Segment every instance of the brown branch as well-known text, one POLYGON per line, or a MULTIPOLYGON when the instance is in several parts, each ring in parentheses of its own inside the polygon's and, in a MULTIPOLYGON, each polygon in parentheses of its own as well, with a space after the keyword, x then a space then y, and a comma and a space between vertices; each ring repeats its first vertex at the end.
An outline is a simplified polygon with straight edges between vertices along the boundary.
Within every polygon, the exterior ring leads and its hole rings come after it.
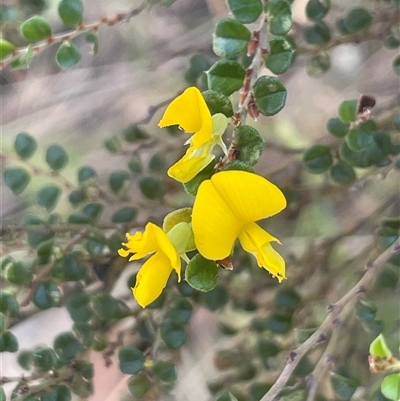
POLYGON ((382 267, 391 256, 400 252, 400 239, 397 239, 395 243, 393 244, 372 262, 366 264, 366 272, 358 282, 340 299, 335 304, 327 306, 328 315, 320 326, 307 340, 294 350, 289 352, 288 360, 284 368, 275 383, 268 392, 262 397, 260 401, 275 401, 303 356, 314 347, 326 339, 328 333, 333 329, 337 319, 345 306, 352 301, 357 299, 359 295, 365 292, 369 287, 373 278, 378 270, 382 267))

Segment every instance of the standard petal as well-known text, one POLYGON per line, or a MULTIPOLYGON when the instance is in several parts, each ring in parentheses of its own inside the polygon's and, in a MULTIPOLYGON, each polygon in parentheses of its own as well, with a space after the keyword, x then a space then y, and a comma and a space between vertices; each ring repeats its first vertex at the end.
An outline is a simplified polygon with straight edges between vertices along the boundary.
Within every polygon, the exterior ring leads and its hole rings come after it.
POLYGON ((285 278, 285 262, 282 256, 271 246, 271 242, 274 241, 278 242, 280 241, 268 233, 255 223, 249 223, 239 235, 239 240, 244 250, 252 254, 256 257, 258 265, 265 268, 268 271, 281 282, 285 278))
POLYGON ((195 87, 190 87, 184 91, 181 95, 176 98, 170 103, 158 125, 161 127, 165 127, 173 125, 178 125, 187 132, 196 134, 192 137, 193 144, 197 147, 206 142, 212 138, 212 121, 210 112, 200 91, 195 87))
POLYGON ((161 294, 167 283, 169 277, 173 269, 167 256, 161 252, 157 252, 146 261, 140 269, 136 278, 136 285, 132 290, 135 298, 141 307, 145 307, 158 298, 161 294))
POLYGON ((192 147, 190 147, 182 158, 168 169, 167 174, 172 178, 180 182, 185 183, 189 181, 193 178, 211 162, 215 157, 212 153, 206 153, 198 157, 194 156, 193 155, 195 149, 192 147))
POLYGON ((282 210, 286 207, 286 200, 282 192, 277 186, 260 176, 249 172, 232 170, 220 172, 212 176, 211 182, 222 199, 224 199, 226 206, 230 208, 233 214, 243 225, 252 222, 274 215, 282 210))
POLYGON ((241 224, 221 196, 212 180, 206 180, 200 186, 193 206, 192 225, 196 246, 200 253, 206 258, 212 260, 221 260, 230 255, 235 240, 240 232, 241 224))

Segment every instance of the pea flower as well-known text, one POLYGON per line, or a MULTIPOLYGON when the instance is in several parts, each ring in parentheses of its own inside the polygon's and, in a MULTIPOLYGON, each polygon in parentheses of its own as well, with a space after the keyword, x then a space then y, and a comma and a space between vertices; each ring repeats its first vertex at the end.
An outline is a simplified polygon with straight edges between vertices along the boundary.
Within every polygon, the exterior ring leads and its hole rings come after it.
POLYGON ((184 260, 188 261, 185 251, 189 242, 192 237, 192 232, 191 225, 185 222, 182 222, 175 225, 167 234, 159 227, 151 222, 147 224, 144 232, 137 232, 133 235, 127 233, 127 242, 122 244, 125 248, 118 249, 119 256, 127 257, 131 254, 129 261, 141 259, 147 255, 153 253, 153 254, 143 265, 137 274, 135 287, 132 288, 133 294, 138 303, 143 307, 148 305, 159 297, 165 287, 172 272, 175 271, 178 276, 178 281, 180 281, 181 267, 181 256, 184 260))
POLYGON ((211 153, 215 145, 219 145, 226 155, 227 149, 221 138, 227 126, 227 119, 223 114, 219 113, 212 116, 200 91, 195 87, 190 87, 170 103, 158 125, 162 127, 177 125, 185 131, 193 134, 186 143, 190 145, 185 155, 179 161, 169 168, 168 175, 180 182, 185 183, 189 181, 208 165, 216 157, 211 153))
POLYGON ((243 171, 232 171, 219 172, 213 175, 210 180, 205 180, 199 187, 193 208, 192 223, 195 242, 198 250, 205 258, 212 260, 222 260, 230 255, 236 238, 238 238, 244 250, 254 255, 259 266, 263 267, 281 282, 285 277, 285 262, 281 255, 270 244, 274 241, 280 243, 280 241, 264 230, 255 222, 259 220, 276 214, 286 207, 286 200, 279 188, 264 178, 255 174, 243 171))

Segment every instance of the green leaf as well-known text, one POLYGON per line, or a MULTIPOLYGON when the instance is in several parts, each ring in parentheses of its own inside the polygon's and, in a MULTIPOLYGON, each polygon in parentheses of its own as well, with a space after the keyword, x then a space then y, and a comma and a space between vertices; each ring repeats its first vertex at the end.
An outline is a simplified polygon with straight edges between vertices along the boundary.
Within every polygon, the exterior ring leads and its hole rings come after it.
POLYGON ((247 49, 247 45, 251 37, 251 32, 242 24, 239 21, 228 18, 223 18, 218 21, 213 39, 213 50, 218 56, 226 58, 232 58, 237 56, 247 49))
POLYGON ((47 149, 45 158, 46 162, 52 170, 58 171, 62 169, 67 165, 68 161, 68 156, 65 150, 59 145, 55 144, 50 146, 47 149))
POLYGON ((53 349, 46 347, 39 347, 34 349, 31 355, 32 363, 39 371, 43 372, 47 372, 53 369, 57 366, 57 357, 53 349))
POLYGON ((0 334, 0 352, 9 352, 13 353, 18 351, 19 346, 17 337, 11 332, 10 331, 6 331, 6 332, 0 334))
POLYGON ((286 100, 287 91, 285 87, 276 77, 268 76, 261 76, 256 82, 254 86, 254 95, 256 104, 261 114, 267 116, 271 116, 276 114, 284 108, 286 100))
POLYGON ((372 17, 368 11, 362 8, 355 8, 350 10, 344 20, 344 24, 348 31, 348 32, 352 33, 361 31, 369 27, 372 23, 372 17))
POLYGON ((138 373, 144 368, 145 358, 142 352, 138 349, 130 346, 125 347, 121 348, 118 354, 119 366, 120 371, 125 374, 134 374, 138 373))
POLYGON ((190 301, 189 301, 183 297, 175 297, 170 307, 166 316, 172 320, 177 323, 183 324, 187 323, 190 319, 192 315, 193 307, 190 301))
POLYGON ((237 62, 232 60, 219 60, 209 69, 207 73, 208 83, 209 89, 218 92, 222 93, 224 95, 228 96, 241 88, 245 77, 245 71, 243 67, 237 62))
POLYGON ((91 203, 89 203, 85 205, 82 209, 82 215, 89 218, 91 223, 92 222, 93 222, 99 218, 101 214, 103 209, 103 205, 99 203, 95 202, 91 203))
MULTIPOLYGON (((399 274, 395 271, 394 271, 390 268, 385 268, 381 270, 380 270, 376 278, 376 285, 383 288, 387 288, 396 289, 399 278, 399 274)), ((383 244, 379 243, 380 247, 383 244)), ((396 240, 398 236, 399 235, 396 235, 396 240)))
POLYGON ((0 60, 10 55, 14 52, 16 48, 13 44, 2 38, 0 38, 0 60))
POLYGON ((47 309, 58 305, 61 297, 61 294, 59 288, 53 282, 49 281, 45 281, 39 283, 34 292, 32 299, 33 303, 40 309, 47 309))
POLYGON ((392 63, 392 66, 394 70, 397 75, 400 75, 400 55, 397 55, 394 59, 392 63))
POLYGON ((160 333, 161 337, 165 344, 167 348, 172 349, 177 349, 184 345, 186 341, 186 334, 184 328, 181 324, 173 322, 172 320, 167 318, 163 320, 160 326, 160 333))
POLYGON ((330 172, 331 178, 336 182, 342 185, 346 185, 352 182, 356 179, 356 174, 353 168, 346 162, 342 160, 338 160, 332 167, 331 165, 330 172))
POLYGON ((265 329, 271 331, 272 333, 285 334, 287 333, 291 330, 292 326, 292 320, 290 315, 287 315, 275 312, 269 315, 265 322, 265 329))
POLYGON ((188 283, 194 288, 200 291, 206 292, 211 290, 215 288, 217 284, 217 278, 219 273, 219 269, 215 262, 206 259, 200 254, 196 254, 190 261, 186 268, 185 273, 185 278, 188 283))
POLYGON ((209 165, 208 165, 201 171, 191 180, 188 182, 183 184, 185 191, 189 194, 196 196, 199 187, 201 183, 205 180, 210 179, 214 172, 214 168, 216 163, 214 159, 209 165))
POLYGON ((303 156, 303 160, 308 171, 314 174, 319 174, 324 172, 328 170, 331 166, 333 162, 333 159, 329 148, 323 145, 314 145, 305 152, 303 156))
POLYGON ((18 355, 17 357, 17 361, 18 363, 23 369, 28 370, 30 369, 32 360, 32 351, 25 350, 21 350, 18 355))
POLYGON ((234 141, 237 147, 240 152, 238 160, 246 163, 251 166, 255 165, 261 157, 264 145, 264 141, 259 133, 255 128, 245 125, 240 126, 235 128, 233 134, 234 141))
POLYGON ((164 152, 157 152, 150 158, 148 167, 150 171, 155 172, 159 172, 164 170, 166 166, 166 160, 164 154, 164 152))
POLYGON ((352 166, 362 168, 368 167, 372 165, 373 164, 370 160, 369 155, 365 152, 356 152, 351 150, 348 146, 346 142, 344 142, 340 145, 339 150, 339 154, 341 159, 345 161, 352 166))
POLYGON ((105 148, 111 153, 117 153, 121 151, 122 147, 121 142, 118 137, 114 136, 105 140, 104 143, 105 148))
POLYGON ((110 188, 116 195, 121 196, 125 193, 128 188, 129 184, 129 180, 130 176, 128 171, 123 170, 119 170, 112 172, 109 177, 109 184, 110 188))
POLYGON ((129 161, 128 163, 128 167, 132 174, 138 174, 142 173, 142 164, 140 159, 138 155, 133 155, 129 161))
POLYGON ((38 258, 37 260, 38 264, 47 264, 49 261, 52 255, 54 243, 53 240, 47 240, 49 241, 44 241, 39 244, 36 251, 38 258))
POLYGON ((16 261, 7 266, 5 272, 5 276, 8 281, 14 284, 25 287, 29 286, 32 280, 32 274, 31 270, 27 264, 19 261, 16 261))
POLYGON ((0 294, 0 312, 7 316, 11 317, 15 317, 18 315, 19 311, 19 305, 17 300, 16 299, 13 295, 6 292, 1 291, 0 294))
POLYGON ((40 401, 71 401, 71 393, 69 389, 69 388, 64 385, 60 384, 56 384, 51 386, 50 387, 47 391, 43 392, 40 398, 40 401))
POLYGON ((339 106, 338 111, 338 115, 342 122, 346 124, 350 124, 352 122, 356 121, 357 115, 356 117, 356 113, 358 101, 357 99, 354 99, 350 100, 346 100, 342 102, 339 106))
POLYGON ((66 307, 71 317, 74 322, 83 323, 87 322, 92 316, 93 312, 89 304, 90 300, 89 295, 85 294, 77 294, 69 298, 66 304, 66 307))
POLYGON ((382 358, 390 358, 392 355, 392 353, 388 346, 384 337, 381 333, 378 337, 373 340, 373 341, 370 345, 369 352, 372 356, 382 358))
POLYGON ((111 320, 117 318, 118 306, 117 301, 110 295, 104 292, 99 292, 91 295, 91 306, 95 314, 99 319, 104 320, 111 320))
POLYGON ((124 130, 123 135, 125 140, 132 143, 143 140, 149 138, 149 136, 147 132, 142 128, 135 124, 133 124, 124 130))
POLYGON ((368 131, 365 131, 359 128, 352 128, 348 133, 346 138, 346 142, 350 149, 354 151, 361 151, 366 149, 374 142, 374 137, 372 133, 368 131))
POLYGON ((177 380, 177 377, 176 368, 173 362, 169 361, 164 361, 158 360, 160 361, 155 361, 152 368, 152 371, 155 377, 162 382, 167 384, 171 384, 177 380))
POLYGON ((53 346, 56 353, 59 358, 63 361, 68 361, 74 358, 83 349, 82 345, 74 335, 72 332, 63 332, 57 336, 54 340, 53 346))
POLYGON ((87 34, 85 38, 86 40, 90 45, 90 47, 89 54, 93 56, 97 54, 99 49, 99 46, 98 35, 92 32, 91 32, 87 34))
POLYGON ((40 16, 36 15, 23 22, 20 28, 21 33, 24 38, 31 42, 35 42, 43 40, 50 37, 52 33, 51 27, 47 20, 40 16))
POLYGON ((377 308, 375 304, 370 300, 365 298, 361 298, 363 299, 358 300, 355 306, 355 308, 356 314, 359 319, 363 321, 369 321, 374 320, 376 316, 377 308))
POLYGON ((83 5, 81 0, 61 0, 58 6, 58 12, 61 19, 66 26, 71 27, 76 27, 82 23, 83 13, 83 5))
POLYGON ((335 393, 340 399, 345 401, 351 399, 356 390, 358 386, 355 380, 345 377, 336 373, 332 373, 330 377, 332 387, 335 393))
POLYGON ((313 21, 318 21, 324 18, 328 12, 330 8, 330 0, 309 0, 306 6, 306 12, 307 18, 313 21))
POLYGON ((326 52, 323 51, 319 53, 318 54, 311 57, 307 60, 306 69, 308 75, 312 77, 317 78, 321 76, 327 71, 328 71, 331 65, 330 55, 326 52))
POLYGON ((18 195, 22 193, 25 189, 29 183, 31 178, 28 172, 24 168, 20 167, 13 167, 9 168, 6 168, 3 174, 5 185, 12 191, 14 195, 18 195))
POLYGON ((141 191, 142 194, 147 198, 152 200, 159 199, 162 197, 163 192, 162 188, 162 184, 159 178, 152 176, 145 176, 140 179, 139 183, 139 187, 141 191))
POLYGON ((300 307, 301 303, 302 303, 301 298, 301 296, 294 290, 290 288, 285 288, 287 289, 282 289, 278 291, 275 297, 275 302, 277 306, 293 311, 300 307))
POLYGON ((36 216, 29 215, 24 219, 24 223, 28 225, 38 225, 37 230, 29 230, 27 234, 28 236, 28 244, 33 248, 37 248, 41 243, 50 239, 54 237, 54 232, 44 225, 45 224, 41 219, 36 216))
POLYGON ((225 96, 220 93, 210 90, 206 90, 202 94, 210 111, 211 115, 215 114, 220 113, 224 114, 228 118, 233 116, 233 111, 232 104, 228 97, 225 96))
POLYGON ((28 68, 34 56, 33 51, 32 45, 30 45, 25 49, 27 50, 23 53, 16 59, 11 63, 11 69, 15 71, 17 70, 26 69, 28 68))
POLYGON ((33 155, 36 150, 37 146, 37 144, 34 138, 30 135, 24 132, 22 132, 18 134, 17 135, 14 142, 14 148, 19 157, 24 160, 28 159, 33 155))
POLYGON ((270 358, 275 356, 279 354, 282 350, 277 344, 269 339, 261 337, 258 341, 257 344, 257 355, 261 360, 261 361, 266 369, 270 369, 270 358))
POLYGON ((81 190, 73 190, 69 195, 68 199, 70 203, 74 206, 76 206, 78 205, 85 200, 85 193, 81 190))
POLYGON ((86 271, 84 267, 77 261, 76 257, 72 254, 67 254, 61 259, 58 262, 52 272, 52 276, 53 278, 63 282, 66 281, 76 281, 83 280, 86 276, 86 271))
POLYGON ((247 163, 239 160, 233 160, 225 165, 221 170, 222 171, 229 171, 233 170, 246 171, 252 173, 254 173, 254 169, 247 163))
POLYGON ((307 43, 314 45, 320 45, 328 43, 331 39, 331 32, 329 27, 323 21, 319 21, 311 27, 307 28, 304 32, 304 38, 307 43))
POLYGON ((42 206, 49 212, 53 210, 57 204, 61 191, 60 189, 57 185, 51 184, 44 187, 37 192, 36 197, 36 202, 41 206, 42 206))
POLYGON ((132 221, 136 218, 137 214, 137 209, 133 207, 124 207, 118 210, 112 215, 111 220, 114 223, 127 223, 132 221))
POLYGON ((292 62, 292 58, 293 54, 292 49, 290 43, 286 39, 282 38, 274 37, 269 42, 269 51, 267 55, 266 61, 266 65, 269 70, 275 74, 282 74, 287 71, 290 66, 292 62))
POLYGON ((240 21, 241 23, 248 24, 254 22, 258 19, 262 12, 263 8, 261 0, 227 0, 229 8, 234 16, 236 20, 240 21))
POLYGON ((144 373, 141 373, 131 377, 128 382, 128 387, 129 391, 133 397, 137 398, 141 398, 142 397, 150 390, 153 385, 149 380, 146 373, 142 372, 144 373))
POLYGON ((88 186, 93 184, 96 180, 98 176, 97 175, 96 171, 90 166, 82 166, 78 171, 78 181, 79 185, 84 186, 88 186))
POLYGON ((271 0, 266 4, 269 17, 268 20, 268 28, 270 32, 274 35, 281 36, 286 35, 292 27, 292 15, 290 3, 286 0, 271 0))
POLYGON ((238 401, 238 400, 232 393, 228 392, 225 392, 220 395, 219 395, 215 401, 238 401))
POLYGON ((385 377, 382 382, 381 387, 381 391, 383 395, 391 400, 396 401, 400 400, 400 373, 394 373, 396 374, 391 374, 385 377))
POLYGON ((336 118, 330 118, 327 123, 327 128, 328 132, 335 136, 339 138, 342 138, 346 136, 349 130, 349 124, 344 123, 340 118, 334 117, 336 118))
POLYGON ((74 43, 70 42, 63 42, 59 47, 57 51, 55 56, 57 64, 63 69, 67 69, 72 67, 78 63, 81 59, 81 54, 79 49, 74 43))

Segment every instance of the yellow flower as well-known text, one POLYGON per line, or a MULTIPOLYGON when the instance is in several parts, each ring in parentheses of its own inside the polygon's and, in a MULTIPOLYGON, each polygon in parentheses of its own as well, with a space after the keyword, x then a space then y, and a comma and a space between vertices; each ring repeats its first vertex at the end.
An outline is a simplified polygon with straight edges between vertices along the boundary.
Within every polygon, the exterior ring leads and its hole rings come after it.
POLYGON ((128 242, 121 244, 128 249, 121 248, 118 252, 120 256, 127 257, 131 254, 129 261, 140 259, 151 253, 155 253, 143 264, 138 273, 136 279, 136 286, 132 288, 133 294, 139 304, 144 307, 151 303, 161 295, 162 291, 165 287, 172 271, 176 271, 180 282, 181 265, 180 254, 184 254, 186 247, 186 243, 190 237, 191 231, 190 223, 179 223, 167 233, 153 223, 147 223, 144 233, 138 232, 133 235, 126 234, 128 242))
POLYGON ((278 187, 262 177, 245 171, 224 171, 213 175, 211 179, 203 182, 200 186, 193 207, 192 224, 195 241, 198 251, 206 258, 212 260, 222 260, 230 255, 237 237, 245 251, 253 254, 256 258, 259 266, 267 270, 280 281, 285 278, 285 262, 281 255, 272 248, 271 242, 275 241, 280 243, 280 241, 265 231, 254 222, 276 214, 286 207, 286 199, 278 187))
POLYGON ((195 87, 190 87, 170 103, 159 123, 160 128, 178 124, 180 128, 190 133, 194 133, 187 142, 190 146, 185 155, 168 170, 168 175, 178 181, 185 183, 189 181, 210 163, 216 157, 211 153, 214 146, 218 144, 226 154, 226 147, 221 138, 227 126, 227 118, 222 114, 218 113, 212 116, 200 91, 195 87))

